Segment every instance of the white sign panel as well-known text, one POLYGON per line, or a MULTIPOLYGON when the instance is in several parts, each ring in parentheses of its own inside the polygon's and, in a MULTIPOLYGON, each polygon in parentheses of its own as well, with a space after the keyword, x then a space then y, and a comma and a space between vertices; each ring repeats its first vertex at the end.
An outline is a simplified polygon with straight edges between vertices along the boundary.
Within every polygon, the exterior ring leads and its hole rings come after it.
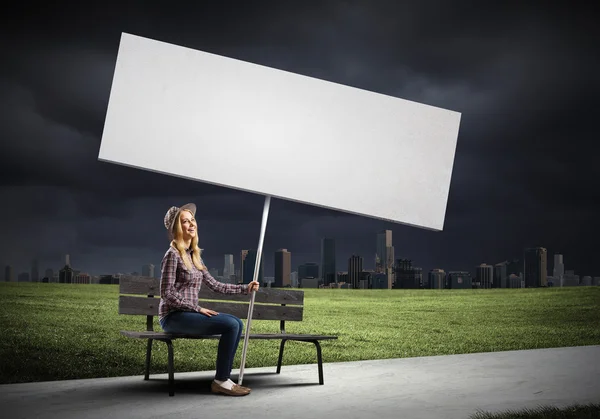
POLYGON ((434 230, 442 230, 444 221, 461 115, 456 112, 174 45, 124 33, 121 39, 99 155, 99 160, 341 211, 434 230))

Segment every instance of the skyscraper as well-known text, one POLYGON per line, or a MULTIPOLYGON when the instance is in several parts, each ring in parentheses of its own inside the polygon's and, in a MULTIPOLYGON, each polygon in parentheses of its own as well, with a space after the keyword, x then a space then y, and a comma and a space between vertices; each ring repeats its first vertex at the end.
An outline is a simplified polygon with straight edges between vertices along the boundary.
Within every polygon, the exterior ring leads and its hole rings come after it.
POLYGON ((297 271, 293 271, 290 275, 290 282, 292 287, 294 288, 298 288, 299 286, 298 273, 297 271))
POLYGON ((554 285, 562 286, 564 279, 565 269, 563 261, 563 255, 561 254, 555 254, 554 256, 553 277, 556 278, 556 282, 558 282, 554 285))
POLYGON ((524 265, 525 287, 543 287, 547 286, 547 249, 540 247, 536 247, 534 248, 529 248, 525 249, 524 265))
POLYGON ((393 266, 395 257, 394 253, 394 249, 392 245, 392 230, 384 230, 377 234, 376 247, 376 261, 375 272, 382 272, 388 274, 388 289, 391 289, 393 284, 393 266))
POLYGON ((59 283, 72 283, 75 273, 71 266, 70 261, 70 257, 68 253, 65 257, 65 265, 59 272, 59 283))
POLYGON ((275 266, 274 287, 287 287, 291 286, 291 253, 285 249, 280 249, 275 252, 275 259, 274 264, 275 266))
POLYGON ((508 288, 508 276, 509 274, 508 269, 509 261, 505 261, 496 264, 493 271, 494 275, 493 279, 492 288, 508 288))
POLYGON ((361 275, 363 268, 363 258, 357 255, 353 255, 349 258, 348 265, 348 281, 351 283, 352 287, 356 289, 360 288, 360 283, 361 275))
MULTIPOLYGON (((256 263, 257 255, 257 250, 248 250, 244 259, 242 270, 243 272, 243 283, 248 284, 253 281, 256 263)), ((260 284, 263 284, 264 258, 265 257, 261 257, 261 261, 259 267, 258 277, 257 280, 260 284)))
POLYGON ((242 250, 240 254, 240 266, 239 264, 240 270, 240 278, 238 278, 238 282, 241 283, 247 283, 245 282, 244 273, 244 262, 247 256, 248 252, 248 250, 242 250))
POLYGON ((229 280, 231 276, 235 274, 235 269, 233 261, 233 254, 225 254, 224 256, 224 260, 223 277, 227 280, 229 280))
POLYGON ((325 286, 336 282, 336 265, 335 244, 335 240, 331 238, 321 238, 321 270, 320 279, 325 286))

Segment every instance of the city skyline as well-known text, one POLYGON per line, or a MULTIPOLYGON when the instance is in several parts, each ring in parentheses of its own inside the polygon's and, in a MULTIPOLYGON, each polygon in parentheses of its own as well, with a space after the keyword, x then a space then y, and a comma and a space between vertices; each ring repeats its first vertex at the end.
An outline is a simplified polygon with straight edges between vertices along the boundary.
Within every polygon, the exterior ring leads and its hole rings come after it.
MULTIPOLYGON (((352 254, 362 255, 365 269, 374 269, 375 232, 391 229, 395 258, 411 259, 426 272, 436 268, 474 271, 476 266, 522 257, 524 248, 542 246, 552 255, 563 254, 567 265, 581 275, 600 276, 595 261, 598 247, 594 239, 600 225, 595 203, 600 192, 600 166, 596 162, 595 98, 600 88, 594 69, 599 66, 592 6, 554 3, 546 6, 489 4, 484 12, 462 2, 401 5, 397 2, 355 3, 332 1, 309 8, 304 4, 255 2, 234 7, 223 4, 196 4, 179 8, 146 4, 129 8, 102 3, 51 5, 39 11, 20 4, 3 13, 1 41, 6 58, 1 72, 0 153, 0 264, 29 272, 32 259, 38 257, 40 275, 49 265, 58 268, 66 253, 89 272, 129 272, 151 262, 157 269, 168 244, 162 218, 170 206, 196 202, 199 238, 209 267, 222 269, 223 255, 232 253, 237 267, 240 250, 257 247, 264 196, 98 162, 97 158, 121 31, 376 92, 461 112, 462 117, 443 232, 434 232, 276 199, 272 200, 263 252, 266 276, 273 276, 274 252, 281 247, 290 250, 292 267, 308 261, 320 263, 320 238, 334 237, 336 259, 345 263, 352 254)), ((336 170, 336 165, 377 165, 377 152, 354 162, 338 161, 332 151, 330 168, 314 168, 309 161, 289 165, 299 176, 317 170, 336 170)), ((182 155, 182 164, 201 164, 202 156, 182 155)), ((227 155, 222 156, 222 170, 228 170, 227 155)), ((356 190, 368 200, 369 190, 356 190)))
MULTIPOLYGON (((548 278, 552 278, 552 285, 556 285, 555 281, 562 281, 562 276, 567 272, 568 282, 572 282, 573 274, 578 278, 600 278, 589 273, 578 272, 576 268, 565 269, 564 254, 555 254, 550 258, 545 247, 524 248, 522 257, 504 259, 490 264, 483 262, 472 268, 451 269, 441 266, 425 270, 418 264, 413 264, 413 259, 402 257, 394 258, 393 238, 391 230, 376 232, 376 252, 373 259, 373 267, 370 268, 364 264, 365 257, 354 253, 345 260, 338 260, 335 256, 335 238, 327 237, 321 238, 321 253, 320 262, 304 261, 295 265, 290 262, 293 253, 284 248, 276 249, 272 273, 266 269, 263 257, 258 279, 263 283, 267 277, 272 279, 275 287, 290 285, 290 274, 299 274, 303 265, 316 265, 318 274, 313 275, 320 280, 320 284, 327 286, 338 281, 338 274, 350 274, 350 265, 362 272, 383 273, 388 288, 396 288, 397 275, 393 270, 415 269, 429 276, 439 271, 448 274, 452 272, 466 272, 470 277, 480 279, 482 272, 486 272, 482 281, 488 283, 500 282, 505 283, 507 277, 512 273, 517 274, 525 287, 538 286, 545 286, 548 278), (520 268, 511 272, 504 272, 502 279, 496 277, 496 268, 501 265, 510 265, 514 263, 520 264, 520 268), (380 263, 380 253, 385 253, 390 270, 380 263), (348 269, 334 269, 339 266, 344 268, 347 263, 348 269), (283 280, 279 277, 283 271, 283 280), (531 279, 540 275, 539 279, 531 279), (277 260, 283 255, 284 259, 277 260)), ((256 255, 256 249, 243 249, 239 252, 241 264, 235 268, 235 254, 225 254, 223 266, 207 266, 214 276, 224 277, 227 282, 230 275, 236 275, 238 282, 248 283, 242 272, 253 275, 253 263, 247 265, 244 261, 250 253, 252 260, 256 255)), ((39 282, 42 278, 34 279, 39 273, 39 259, 33 259, 30 271, 19 271, 9 264, 5 266, 5 281, 12 275, 14 281, 24 281, 22 277, 27 276, 26 281, 39 282)), ((161 277, 160 262, 157 270, 154 264, 141 264, 141 276, 161 277)), ((81 267, 75 270, 85 275, 100 276, 120 274, 131 275, 140 275, 137 269, 124 272, 109 272, 93 273, 81 267)), ((48 277, 48 272, 54 272, 54 278, 63 267, 45 269, 45 276, 48 277)), ((69 253, 65 257, 65 266, 72 268, 69 253)), ((360 277, 348 279, 356 288, 360 277)), ((302 272, 299 279, 303 279, 302 272)))

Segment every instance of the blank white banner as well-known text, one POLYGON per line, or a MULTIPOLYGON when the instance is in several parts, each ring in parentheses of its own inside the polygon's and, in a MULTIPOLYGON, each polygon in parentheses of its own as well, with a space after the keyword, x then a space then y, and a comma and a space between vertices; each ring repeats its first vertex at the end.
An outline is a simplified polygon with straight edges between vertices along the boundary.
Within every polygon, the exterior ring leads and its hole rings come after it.
POLYGON ((341 211, 434 230, 442 230, 444 222, 461 114, 456 112, 174 45, 124 33, 122 33, 99 155, 99 160, 341 211))

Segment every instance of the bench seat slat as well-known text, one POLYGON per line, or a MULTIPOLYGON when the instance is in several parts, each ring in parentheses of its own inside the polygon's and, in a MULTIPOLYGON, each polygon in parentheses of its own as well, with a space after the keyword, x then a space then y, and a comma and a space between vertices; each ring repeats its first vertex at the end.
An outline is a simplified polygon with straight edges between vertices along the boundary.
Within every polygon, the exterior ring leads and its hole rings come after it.
MULTIPOLYGON (((123 335, 131 338, 150 339, 218 339, 221 335, 203 335, 181 334, 175 334, 157 331, 120 331, 123 335)), ((281 333, 267 334, 259 333, 255 334, 251 333, 248 339, 279 340, 283 339, 294 340, 302 340, 306 341, 311 340, 326 340, 337 339, 337 336, 303 334, 281 333)), ((242 334, 242 338, 246 335, 242 334)))

